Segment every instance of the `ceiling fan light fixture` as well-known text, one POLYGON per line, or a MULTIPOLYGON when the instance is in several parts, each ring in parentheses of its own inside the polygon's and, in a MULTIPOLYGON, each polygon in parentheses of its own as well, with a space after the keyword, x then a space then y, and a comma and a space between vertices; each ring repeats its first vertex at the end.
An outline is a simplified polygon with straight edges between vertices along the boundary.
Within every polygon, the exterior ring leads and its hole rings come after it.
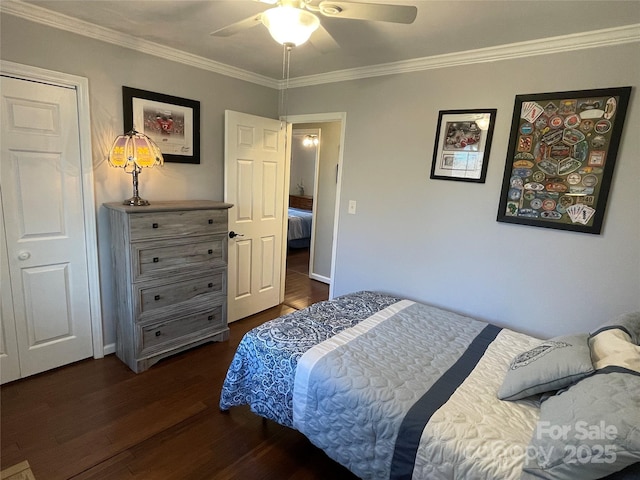
POLYGON ((317 135, 305 135, 302 142, 304 147, 313 147, 318 145, 319 144, 319 140, 317 135))
POLYGON ((283 45, 291 44, 298 46, 306 42, 314 31, 319 27, 320 22, 317 16, 310 12, 297 8, 286 5, 282 5, 268 10, 263 13, 261 21, 266 26, 274 40, 283 45))

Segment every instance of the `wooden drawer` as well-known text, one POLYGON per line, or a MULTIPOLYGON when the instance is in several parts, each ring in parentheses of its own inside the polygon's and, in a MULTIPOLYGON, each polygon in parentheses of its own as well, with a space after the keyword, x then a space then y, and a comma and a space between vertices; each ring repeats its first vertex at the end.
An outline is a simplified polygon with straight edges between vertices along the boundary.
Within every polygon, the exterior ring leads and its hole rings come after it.
POLYGON ((199 336, 202 332, 209 331, 217 331, 226 326, 226 323, 222 305, 216 305, 207 311, 176 319, 150 325, 140 327, 141 337, 141 353, 166 344, 177 344, 192 340, 192 336, 199 336))
POLYGON ((132 245, 132 254, 133 276, 134 281, 160 277, 169 274, 175 274, 205 270, 226 265, 227 238, 225 234, 205 238, 195 237, 202 240, 194 243, 193 239, 174 241, 169 240, 158 242, 139 242, 132 245))
POLYGON ((187 279, 181 279, 173 283, 167 283, 151 285, 143 284, 135 287, 138 291, 137 299, 138 301, 137 312, 140 320, 148 313, 157 310, 173 306, 184 307, 181 304, 197 301, 200 296, 210 296, 215 294, 226 295, 226 268, 213 269, 209 274, 199 277, 187 279))
POLYGON ((180 211, 137 213, 131 214, 129 226, 131 241, 165 238, 170 237, 184 237, 194 235, 226 233, 227 227, 227 210, 189 210, 180 211))

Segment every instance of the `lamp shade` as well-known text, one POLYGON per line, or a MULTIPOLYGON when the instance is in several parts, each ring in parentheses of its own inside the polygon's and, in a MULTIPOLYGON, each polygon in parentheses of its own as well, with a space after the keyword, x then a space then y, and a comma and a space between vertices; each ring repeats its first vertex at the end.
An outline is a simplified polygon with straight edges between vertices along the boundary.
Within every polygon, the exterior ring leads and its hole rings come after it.
POLYGON ((147 136, 134 130, 128 133, 117 137, 114 142, 109 153, 109 162, 111 166, 124 168, 145 167, 150 167, 163 164, 163 158, 158 146, 147 136))
POLYGON ((152 167, 156 165, 162 165, 164 160, 161 152, 158 146, 148 136, 133 129, 129 132, 116 138, 108 154, 108 161, 111 166, 123 168, 125 172, 132 175, 133 183, 133 196, 122 203, 131 206, 143 206, 150 205, 148 201, 141 198, 138 191, 138 176, 143 167, 152 167))
POLYGON ((265 11, 262 15, 262 23, 266 26, 274 40, 281 44, 291 44, 298 46, 306 42, 314 31, 319 27, 320 22, 317 16, 310 12, 287 5, 283 5, 265 11))

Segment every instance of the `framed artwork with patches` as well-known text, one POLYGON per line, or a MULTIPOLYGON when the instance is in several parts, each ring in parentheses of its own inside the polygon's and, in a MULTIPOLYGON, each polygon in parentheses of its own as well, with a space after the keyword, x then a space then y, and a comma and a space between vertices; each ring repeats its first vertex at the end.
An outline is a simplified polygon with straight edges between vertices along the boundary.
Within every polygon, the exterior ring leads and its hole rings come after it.
POLYGON ((601 232, 607 201, 630 95, 631 87, 601 89, 520 95, 516 95, 497 220, 503 222, 597 234, 601 232))

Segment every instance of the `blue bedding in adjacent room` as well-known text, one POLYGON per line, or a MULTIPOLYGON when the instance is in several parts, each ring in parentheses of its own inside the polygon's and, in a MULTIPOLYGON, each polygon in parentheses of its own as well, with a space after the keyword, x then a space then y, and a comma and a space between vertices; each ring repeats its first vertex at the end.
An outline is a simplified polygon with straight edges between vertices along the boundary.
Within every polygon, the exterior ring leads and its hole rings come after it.
POLYGON ((309 247, 310 243, 312 220, 312 213, 311 211, 288 207, 288 244, 289 248, 298 248, 309 247))

